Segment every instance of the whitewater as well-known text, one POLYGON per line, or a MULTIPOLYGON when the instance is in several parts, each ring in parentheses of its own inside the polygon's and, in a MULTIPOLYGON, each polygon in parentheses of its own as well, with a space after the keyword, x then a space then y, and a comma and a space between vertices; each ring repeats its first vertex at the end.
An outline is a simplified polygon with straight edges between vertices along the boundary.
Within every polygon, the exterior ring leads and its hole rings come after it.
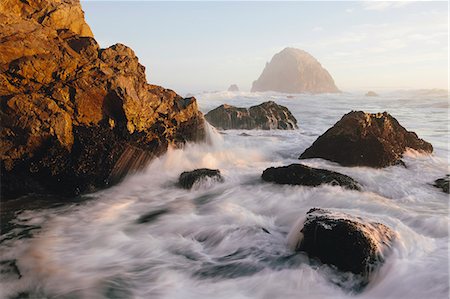
POLYGON ((270 100, 289 108, 298 121, 299 129, 290 131, 235 130, 217 131, 208 125, 208 142, 187 145, 182 149, 171 149, 164 155, 152 161, 141 171, 131 174, 120 184, 99 192, 64 201, 58 198, 32 195, 2 204, 2 233, 0 241, 0 298, 227 298, 449 298, 448 195, 433 186, 433 181, 449 173, 448 158, 448 93, 440 91, 398 91, 385 93, 378 97, 365 97, 363 92, 317 95, 291 95, 272 93, 221 92, 196 94, 200 109, 205 113, 224 103, 246 108, 270 100), (336 272, 331 267, 310 261, 307 256, 290 250, 287 235, 313 206, 350 214, 388 225, 399 234, 392 251, 363 292, 355 292, 335 282, 352 284, 352 276, 336 272), (434 152, 431 156, 408 151, 403 159, 407 167, 396 166, 380 169, 361 167, 346 167, 321 159, 297 160, 298 156, 319 136, 352 109, 373 113, 387 111, 405 127, 433 145, 434 152), (262 171, 269 167, 299 163, 335 171, 351 176, 362 185, 362 192, 347 190, 337 186, 324 185, 317 187, 276 185, 261 181, 262 171), (176 186, 181 172, 202 167, 220 169, 225 181, 221 183, 206 181, 187 191, 176 186), (148 221, 138 221, 145 215, 148 221))

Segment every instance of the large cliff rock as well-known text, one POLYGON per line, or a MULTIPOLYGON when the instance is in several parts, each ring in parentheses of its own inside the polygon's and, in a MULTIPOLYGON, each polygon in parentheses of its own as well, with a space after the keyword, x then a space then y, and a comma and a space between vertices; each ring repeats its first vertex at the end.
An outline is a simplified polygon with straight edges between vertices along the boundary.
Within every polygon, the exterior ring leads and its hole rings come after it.
POLYGON ((198 111, 195 98, 184 99, 171 90, 147 83, 144 69, 131 49, 121 44, 117 44, 106 49, 100 49, 84 19, 79 0, 47 0, 33 1, 5 0, 0 3, 0 112, 1 120, 0 142, 2 199, 30 192, 50 192, 74 194, 103 187, 119 179, 130 169, 137 168, 153 157, 165 152, 170 145, 179 146, 187 141, 204 139, 203 115, 198 111))
POLYGON ((386 112, 377 114, 365 113, 362 111, 352 111, 344 116, 331 128, 322 135, 308 148, 301 154, 300 159, 313 158, 321 158, 336 162, 346 166, 366 166, 379 168, 402 163, 401 159, 404 152, 409 148, 426 153, 430 153, 434 150, 431 144, 419 138, 416 133, 408 131, 398 123, 396 119, 386 112))
POLYGON ((313 56, 303 50, 292 48, 286 48, 275 55, 269 63, 267 63, 260 77, 253 83, 251 92, 265 91, 274 91, 286 93, 336 93, 340 91, 336 86, 332 77, 313 56))
POLYGON ((208 122, 215 127, 221 129, 261 129, 265 130, 278 129, 297 129, 297 121, 290 111, 286 107, 279 105, 272 101, 268 101, 258 105, 248 108, 241 108, 225 104, 218 107, 208 112, 205 117, 208 122))

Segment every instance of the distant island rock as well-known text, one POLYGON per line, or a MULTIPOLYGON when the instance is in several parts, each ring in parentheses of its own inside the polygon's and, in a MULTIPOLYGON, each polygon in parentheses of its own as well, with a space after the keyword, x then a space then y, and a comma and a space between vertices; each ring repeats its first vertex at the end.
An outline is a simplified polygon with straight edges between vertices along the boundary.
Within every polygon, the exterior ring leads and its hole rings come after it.
POLYGON ((235 84, 233 84, 229 86, 228 91, 231 92, 237 92, 239 91, 239 87, 235 84))
POLYGON ((365 95, 365 96, 374 97, 379 96, 376 92, 372 91, 368 91, 365 95))
POLYGON ((408 131, 393 117, 386 112, 380 113, 366 113, 362 111, 353 111, 343 116, 332 128, 330 128, 323 135, 319 136, 315 142, 301 154, 300 159, 315 158, 321 158, 335 162, 345 166, 367 166, 376 168, 380 168, 397 164, 404 164, 401 160, 403 154, 408 148, 427 153, 432 153, 433 149, 431 144, 419 138, 416 133, 408 131))
POLYGON ((261 129, 265 130, 278 129, 286 130, 299 128, 297 126, 297 121, 290 111, 286 107, 279 105, 272 101, 268 101, 256 106, 253 106, 249 108, 241 108, 225 104, 218 107, 212 110, 205 115, 206 120, 213 126, 219 129, 227 130, 228 129, 261 129))
POLYGON ((287 93, 336 93, 340 92, 328 71, 311 55, 303 50, 292 48, 286 48, 275 55, 269 63, 267 63, 260 77, 253 83, 251 91, 256 92, 273 91, 287 93))
POLYGON ((115 182, 130 170, 142 167, 146 161, 165 152, 170 145, 180 146, 186 142, 204 139, 204 118, 197 106, 195 98, 183 98, 173 91, 147 83, 144 66, 140 64, 133 50, 122 44, 117 44, 105 49, 100 48, 84 18, 79 0, 51 0, 31 1, 10 0, 0 2, 0 96, 2 100, 0 126, 1 188, 2 200, 31 192, 71 195, 97 190, 115 182))

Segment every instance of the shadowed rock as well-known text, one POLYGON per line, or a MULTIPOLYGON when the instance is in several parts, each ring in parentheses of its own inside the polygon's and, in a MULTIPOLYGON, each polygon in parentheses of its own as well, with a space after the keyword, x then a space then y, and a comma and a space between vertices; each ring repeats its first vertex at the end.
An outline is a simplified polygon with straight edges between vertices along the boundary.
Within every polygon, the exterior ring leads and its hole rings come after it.
POLYGON ((360 275, 363 286, 368 283, 371 275, 384 262, 386 254, 388 254, 396 236, 395 232, 385 225, 380 223, 366 221, 361 218, 342 213, 334 212, 317 208, 313 208, 308 213, 301 232, 297 250, 304 251, 312 258, 316 258, 323 263, 332 265, 341 271, 354 273, 360 275))
POLYGON ((184 99, 171 90, 148 84, 145 75, 145 69, 139 62, 133 50, 122 44, 117 44, 101 50, 85 21, 79 0, 52 0, 32 1, 6 0, 0 2, 0 127, 1 187, 2 199, 14 197, 30 192, 41 192, 71 195, 95 190, 115 182, 130 170, 142 167, 148 160, 165 152, 169 145, 181 146, 187 141, 195 141, 204 139, 204 121, 194 98, 184 99))
POLYGON ((386 112, 374 114, 366 113, 359 111, 352 111, 341 118, 333 127, 329 129, 322 135, 308 148, 301 154, 300 159, 315 158, 321 158, 335 162, 345 166, 366 166, 379 168, 402 163, 401 159, 407 148, 409 148, 426 153, 430 153, 434 150, 431 144, 419 138, 416 133, 408 131, 398 123, 396 119, 386 112))
POLYGON ((253 106, 248 109, 246 108, 240 108, 224 104, 212 110, 205 115, 206 120, 212 125, 217 128, 225 130, 228 129, 261 129, 265 130, 278 129, 282 129, 284 130, 297 128, 297 121, 290 111, 286 107, 279 105, 272 101, 268 101, 256 106, 253 106))
POLYGON ((279 184, 301 185, 310 186, 318 186, 322 184, 338 185, 348 189, 356 190, 360 190, 360 185, 350 177, 339 173, 327 170, 313 168, 300 164, 292 164, 288 166, 278 167, 272 167, 265 170, 262 175, 262 180, 279 184))
POLYGON ((449 194, 450 193, 449 189, 450 175, 447 175, 443 178, 442 178, 435 180, 434 185, 436 187, 442 189, 442 191, 449 194))
POLYGON ((219 182, 223 182, 223 178, 220 173, 220 170, 216 169, 209 169, 204 168, 200 169, 197 169, 192 171, 184 172, 180 175, 179 180, 179 185, 184 188, 187 189, 191 189, 192 187, 195 183, 208 178, 219 182))
POLYGON ((267 63, 260 77, 253 83, 251 92, 265 91, 274 91, 288 93, 333 93, 340 92, 336 86, 332 77, 313 56, 303 50, 292 48, 286 48, 275 55, 269 63, 267 63))

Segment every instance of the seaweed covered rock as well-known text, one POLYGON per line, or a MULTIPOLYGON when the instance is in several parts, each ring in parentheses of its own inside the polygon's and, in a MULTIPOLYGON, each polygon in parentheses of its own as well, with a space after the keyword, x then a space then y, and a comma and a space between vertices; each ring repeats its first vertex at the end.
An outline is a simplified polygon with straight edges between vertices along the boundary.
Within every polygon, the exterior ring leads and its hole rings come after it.
POLYGON ((265 170, 262 175, 262 180, 279 184, 301 185, 310 186, 318 186, 322 184, 338 185, 348 189, 356 190, 360 190, 360 185, 350 177, 339 173, 327 170, 314 168, 299 164, 292 164, 288 166, 278 167, 272 167, 265 170))
POLYGON ((94 190, 115 182, 130 170, 142 167, 146 161, 165 152, 170 145, 178 146, 188 141, 197 141, 204 139, 204 120, 194 98, 182 98, 173 91, 147 83, 144 66, 140 64, 133 50, 122 44, 117 44, 101 50, 84 19, 79 0, 51 0, 33 1, 5 0, 0 3, 0 112, 1 120, 0 143, 2 199, 14 197, 30 192, 62 193, 71 195, 94 190))
POLYGON ((208 122, 215 127, 221 129, 261 129, 265 130, 278 129, 286 130, 299 128, 297 126, 297 121, 290 111, 286 107, 279 105, 272 101, 268 101, 256 106, 253 106, 248 109, 246 108, 240 108, 225 104, 218 107, 208 112, 205 117, 208 122))
POLYGON ((313 208, 307 212, 306 219, 300 232, 296 249, 307 253, 310 258, 314 258, 319 260, 323 263, 335 266, 338 270, 346 272, 351 272, 360 276, 364 285, 369 282, 370 276, 384 261, 386 256, 389 252, 396 237, 396 233, 384 224, 369 221, 343 213, 335 212, 318 208, 313 208))
POLYGON ((380 168, 401 163, 401 159, 407 148, 409 148, 426 153, 432 153, 433 149, 431 144, 419 138, 416 133, 408 131, 393 117, 386 112, 373 114, 360 111, 352 111, 341 118, 333 127, 329 129, 322 135, 308 148, 300 155, 299 159, 316 158, 321 158, 335 162, 345 166, 366 166, 380 168))
POLYGON ((220 170, 216 169, 212 169, 202 168, 201 169, 197 169, 192 171, 183 172, 180 176, 178 182, 180 187, 187 189, 191 189, 195 183, 199 182, 200 181, 208 179, 208 178, 219 182, 223 182, 223 178, 221 175, 220 170))

